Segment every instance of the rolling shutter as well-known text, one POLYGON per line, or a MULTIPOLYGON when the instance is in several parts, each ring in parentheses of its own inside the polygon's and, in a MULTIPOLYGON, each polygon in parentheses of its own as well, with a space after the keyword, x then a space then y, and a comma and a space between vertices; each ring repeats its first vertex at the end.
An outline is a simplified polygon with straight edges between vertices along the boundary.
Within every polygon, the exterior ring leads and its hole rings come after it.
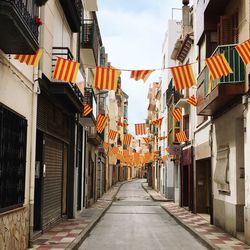
POLYGON ((43 185, 43 229, 47 228, 52 224, 60 219, 62 215, 62 187, 63 165, 63 143, 57 140, 50 136, 45 135, 44 156, 44 163, 46 168, 43 185))

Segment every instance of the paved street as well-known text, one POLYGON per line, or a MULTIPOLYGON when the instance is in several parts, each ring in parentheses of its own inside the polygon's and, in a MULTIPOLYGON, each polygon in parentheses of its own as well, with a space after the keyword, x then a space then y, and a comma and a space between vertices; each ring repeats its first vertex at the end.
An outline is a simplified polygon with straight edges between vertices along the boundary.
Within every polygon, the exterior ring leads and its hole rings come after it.
POLYGON ((160 206, 159 202, 154 202, 141 186, 142 179, 124 184, 117 195, 117 199, 80 247, 79 249, 90 250, 121 250, 119 249, 139 250, 188 249, 192 250, 197 249, 201 250, 206 248, 200 243, 188 232, 173 220, 160 206))

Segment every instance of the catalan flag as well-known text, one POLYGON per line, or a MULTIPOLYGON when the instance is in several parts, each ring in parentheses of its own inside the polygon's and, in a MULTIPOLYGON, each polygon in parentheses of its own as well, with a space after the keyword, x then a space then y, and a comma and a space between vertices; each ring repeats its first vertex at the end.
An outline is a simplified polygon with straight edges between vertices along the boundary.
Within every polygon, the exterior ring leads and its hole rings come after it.
POLYGON ((242 59, 245 65, 247 65, 250 61, 250 39, 248 39, 248 40, 236 46, 235 48, 239 55, 242 59))
POLYGON ((233 73, 232 69, 231 68, 224 55, 225 54, 219 54, 212 57, 206 59, 206 63, 209 69, 209 71, 213 80, 218 79, 219 79, 223 76, 227 76, 229 73, 233 73))
POLYGON ((123 127, 127 127, 129 125, 126 123, 124 123, 117 121, 116 120, 117 126, 123 127))
POLYGON ((176 133, 176 135, 177 141, 181 143, 182 142, 184 142, 188 140, 186 135, 185 131, 180 131, 182 132, 176 133))
POLYGON ((113 130, 109 130, 108 137, 109 139, 114 140, 115 140, 116 137, 118 132, 113 130))
POLYGON ((171 72, 173 77, 176 90, 184 89, 185 88, 189 88, 195 84, 196 82, 192 68, 193 67, 189 64, 186 65, 174 67, 171 68, 171 72))
POLYGON ((140 124, 135 124, 135 134, 137 135, 141 135, 146 134, 146 124, 144 123, 140 124))
POLYGON ((197 106, 197 102, 195 97, 193 94, 192 96, 188 98, 187 103, 191 104, 189 105, 197 106))
POLYGON ((111 68, 96 67, 96 69, 94 79, 94 87, 101 90, 105 89, 109 90, 113 90, 116 91, 117 89, 118 77, 119 77, 121 72, 119 70, 111 68))
POLYGON ((168 160, 168 156, 162 156, 162 161, 167 161, 168 160))
POLYGON ((149 138, 143 138, 143 139, 146 144, 150 144, 148 143, 152 140, 149 138))
POLYGON ((168 138, 168 136, 161 136, 157 138, 160 140, 164 140, 168 138))
POLYGON ((98 133, 102 133, 102 132, 104 129, 108 121, 108 116, 105 116, 101 114, 100 113, 97 117, 96 124, 96 129, 98 133))
POLYGON ((123 144, 124 144, 129 146, 131 143, 131 141, 133 137, 131 134, 126 134, 124 135, 123 144))
POLYGON ((110 149, 109 148, 109 143, 103 142, 103 148, 106 150, 110 149))
POLYGON ((84 104, 83 107, 83 115, 84 117, 88 115, 92 110, 92 109, 89 104, 84 104))
POLYGON ((141 80, 143 80, 145 83, 146 81, 150 75, 154 70, 132 70, 131 73, 130 78, 134 78, 136 81, 141 80))
POLYGON ((54 79, 61 80, 67 82, 75 83, 76 81, 77 74, 80 66, 80 63, 70 60, 65 59, 60 57, 57 57, 56 63, 54 71, 53 76, 54 79))
POLYGON ((180 108, 175 108, 173 112, 172 113, 173 116, 176 121, 178 121, 182 120, 182 112, 180 108))
POLYGON ((161 126, 162 124, 163 119, 164 117, 161 118, 153 121, 152 120, 152 124, 156 126, 161 126))
POLYGON ((15 59, 20 61, 22 63, 26 63, 28 65, 33 65, 35 67, 37 66, 42 55, 43 51, 42 49, 38 49, 36 53, 37 54, 31 55, 21 55, 19 54, 15 56, 15 59))

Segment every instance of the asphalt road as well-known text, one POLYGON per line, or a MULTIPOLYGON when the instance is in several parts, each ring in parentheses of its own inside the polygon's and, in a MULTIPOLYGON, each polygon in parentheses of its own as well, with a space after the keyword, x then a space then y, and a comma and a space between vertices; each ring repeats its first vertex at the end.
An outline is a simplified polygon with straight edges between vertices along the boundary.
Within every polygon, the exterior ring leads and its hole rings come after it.
POLYGON ((117 195, 117 199, 92 231, 87 239, 82 244, 79 249, 83 250, 168 250, 184 249, 191 250, 197 249, 199 250, 208 249, 203 245, 163 210, 158 202, 154 202, 141 186, 142 180, 137 180, 123 185, 117 195))

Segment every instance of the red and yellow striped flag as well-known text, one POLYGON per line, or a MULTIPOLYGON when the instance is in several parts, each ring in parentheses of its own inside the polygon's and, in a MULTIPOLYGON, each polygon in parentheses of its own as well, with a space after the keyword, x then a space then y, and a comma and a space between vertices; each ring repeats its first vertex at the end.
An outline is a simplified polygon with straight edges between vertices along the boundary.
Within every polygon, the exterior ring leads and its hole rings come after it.
POLYGON ((236 46, 235 48, 239 55, 243 61, 246 66, 250 61, 250 39, 248 39, 248 40, 236 46))
POLYGON ((105 89, 109 90, 113 90, 116 91, 117 89, 118 77, 119 77, 121 72, 119 70, 111 68, 96 67, 96 69, 94 79, 94 87, 101 90, 105 89))
POLYGON ((57 57, 56 63, 54 71, 53 76, 54 79, 61 80, 67 82, 75 83, 76 81, 77 74, 80 66, 80 63, 70 60, 65 59, 60 57, 57 57))
POLYGON ((162 161, 167 161, 168 160, 168 156, 164 155, 166 156, 162 156, 162 161))
POLYGON ((116 137, 118 132, 113 130, 109 130, 108 137, 109 139, 114 140, 115 140, 116 137))
POLYGON ((180 108, 175 108, 175 109, 172 113, 173 116, 176 121, 178 121, 182 120, 182 112, 180 108))
POLYGON ((188 98, 187 103, 191 104, 189 105, 197 106, 197 101, 194 95, 192 95, 192 96, 188 98))
POLYGON ((92 109, 89 104, 84 104, 83 107, 83 115, 84 117, 88 115, 92 110, 92 109))
POLYGON ((141 135, 146 134, 146 124, 144 123, 140 124, 135 124, 135 134, 137 135, 141 135))
POLYGON ((42 55, 43 51, 42 49, 38 49, 36 53, 37 54, 29 55, 21 55, 19 54, 15 56, 15 59, 20 61, 22 63, 26 63, 28 65, 33 65, 35 67, 37 66, 42 55))
POLYGON ((143 139, 146 144, 150 144, 148 143, 152 140, 149 138, 143 138, 143 139))
POLYGON ((223 76, 227 76, 229 73, 233 73, 232 69, 231 68, 224 55, 225 54, 218 54, 205 60, 207 65, 209 69, 209 71, 213 80, 218 79, 219 79, 223 76))
POLYGON ((150 75, 154 70, 132 70, 131 73, 130 78, 134 78, 137 81, 141 79, 142 79, 145 83, 146 81, 150 75))
POLYGON ((110 149, 109 148, 109 143, 103 142, 103 148, 106 150, 110 149))
POLYGON ((127 127, 129 125, 126 123, 124 123, 117 121, 116 120, 117 126, 123 127, 127 127))
POLYGON ((126 134, 124 135, 123 144, 124 144, 129 146, 131 143, 131 141, 133 137, 131 134, 126 134))
POLYGON ((182 142, 184 142, 188 140, 188 139, 186 135, 185 131, 180 131, 182 132, 176 133, 176 135, 177 141, 181 143, 182 142))
POLYGON ((159 140, 163 140, 168 138, 168 136, 162 136, 158 137, 159 140))
POLYGON ((152 124, 156 126, 161 126, 162 124, 163 119, 164 117, 161 118, 153 121, 152 120, 152 124))
POLYGON ((96 129, 98 133, 102 133, 102 132, 104 129, 108 121, 108 116, 105 116, 101 114, 100 113, 97 117, 96 124, 96 129))
POLYGON ((176 90, 184 89, 185 88, 189 88, 195 84, 196 82, 195 77, 192 68, 193 67, 189 64, 186 65, 174 67, 171 68, 171 72, 173 77, 176 90))

